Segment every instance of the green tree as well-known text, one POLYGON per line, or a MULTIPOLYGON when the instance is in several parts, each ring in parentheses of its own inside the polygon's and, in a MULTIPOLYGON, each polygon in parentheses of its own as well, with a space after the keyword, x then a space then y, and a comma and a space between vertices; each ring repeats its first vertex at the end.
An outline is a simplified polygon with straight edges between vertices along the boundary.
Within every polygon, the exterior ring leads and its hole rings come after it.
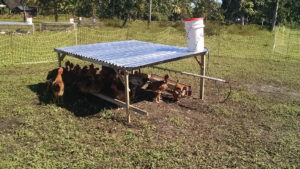
POLYGON ((192 12, 191 1, 185 0, 173 0, 172 7, 172 11, 174 20, 182 19, 187 18, 192 16, 192 12))
POLYGON ((207 21, 207 19, 212 20, 222 20, 224 19, 223 12, 221 8, 221 4, 217 1, 213 0, 198 0, 194 1, 194 6, 193 16, 196 17, 204 17, 207 21))
POLYGON ((54 10, 55 18, 55 22, 58 22, 59 14, 59 10, 62 9, 63 9, 63 1, 65 0, 41 0, 43 3, 44 4, 48 6, 48 7, 52 7, 54 10))
POLYGON ((225 16, 228 21, 233 21, 237 18, 239 17, 241 21, 241 24, 244 25, 244 22, 246 15, 247 17, 255 14, 257 12, 253 10, 254 6, 254 2, 253 4, 252 0, 223 0, 222 8, 225 10, 225 16))
POLYGON ((18 6, 22 6, 23 10, 24 18, 24 22, 26 22, 26 12, 25 8, 27 4, 28 0, 4 0, 4 2, 8 5, 10 9, 12 9, 18 6))

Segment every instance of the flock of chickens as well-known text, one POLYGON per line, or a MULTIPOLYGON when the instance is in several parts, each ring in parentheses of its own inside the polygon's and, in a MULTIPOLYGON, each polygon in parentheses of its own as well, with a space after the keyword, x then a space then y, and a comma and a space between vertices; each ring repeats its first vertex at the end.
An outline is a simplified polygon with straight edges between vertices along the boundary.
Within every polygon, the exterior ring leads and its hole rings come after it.
MULTIPOLYGON (((64 90, 66 86, 76 86, 81 92, 86 93, 97 94, 101 93, 115 99, 125 102, 125 89, 124 85, 118 76, 115 69, 103 66, 101 70, 99 68, 95 68, 92 63, 89 67, 85 66, 82 68, 77 64, 75 67, 74 64, 69 61, 65 62, 65 68, 61 67, 53 70, 48 73, 47 80, 48 88, 51 86, 54 95, 59 105, 59 103, 63 104, 63 100, 64 90)), ((129 78, 130 100, 134 100, 136 96, 136 93, 140 91, 150 79, 149 75, 135 71, 135 74, 129 74, 129 78)), ((166 74, 163 81, 155 81, 149 84, 146 89, 151 91, 155 93, 155 102, 158 103, 160 102, 160 94, 168 88, 168 80, 169 76, 166 74)), ((177 82, 172 92, 174 100, 178 101, 181 97, 185 95, 187 90, 187 86, 183 87, 177 82)), ((119 74, 124 75, 123 70, 119 74)))

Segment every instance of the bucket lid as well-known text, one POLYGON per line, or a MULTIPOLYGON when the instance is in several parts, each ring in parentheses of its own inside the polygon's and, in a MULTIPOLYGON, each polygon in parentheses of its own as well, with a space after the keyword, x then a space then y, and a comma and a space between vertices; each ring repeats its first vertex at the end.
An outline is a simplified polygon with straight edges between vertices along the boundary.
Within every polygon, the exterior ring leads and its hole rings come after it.
POLYGON ((203 18, 193 18, 189 19, 186 19, 183 21, 187 22, 185 21, 190 21, 203 20, 203 18))

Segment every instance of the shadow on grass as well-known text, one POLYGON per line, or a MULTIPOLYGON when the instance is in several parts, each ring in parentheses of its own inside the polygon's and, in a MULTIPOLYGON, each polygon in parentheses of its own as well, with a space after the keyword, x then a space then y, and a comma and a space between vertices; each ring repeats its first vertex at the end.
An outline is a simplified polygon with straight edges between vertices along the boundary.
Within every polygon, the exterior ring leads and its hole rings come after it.
POLYGON ((45 83, 40 83, 38 84, 32 85, 28 85, 28 88, 33 92, 37 94, 38 95, 39 103, 38 105, 42 105, 55 104, 59 107, 61 107, 68 110, 68 111, 73 112, 75 116, 79 117, 83 117, 95 115, 104 110, 116 109, 117 107, 116 105, 90 94, 85 94, 81 92, 75 87, 71 86, 69 87, 65 87, 64 95, 63 99, 64 103, 63 105, 57 104, 51 88, 51 87, 47 89, 47 84, 45 83))
MULTIPOLYGON (((33 92, 37 94, 39 101, 38 105, 42 105, 55 104, 59 107, 65 108, 69 111, 74 113, 75 116, 80 117, 85 117, 95 115, 104 110, 108 110, 117 109, 117 105, 102 99, 91 94, 85 94, 79 91, 76 87, 72 86, 65 87, 64 95, 63 99, 64 103, 63 105, 57 104, 51 88, 51 87, 48 88, 46 83, 39 83, 34 85, 28 85, 28 88, 33 92)), ((150 101, 152 102, 154 97, 154 93, 150 92, 151 91, 140 90, 136 95, 135 99, 131 101, 131 105, 132 104, 144 101, 150 101)))

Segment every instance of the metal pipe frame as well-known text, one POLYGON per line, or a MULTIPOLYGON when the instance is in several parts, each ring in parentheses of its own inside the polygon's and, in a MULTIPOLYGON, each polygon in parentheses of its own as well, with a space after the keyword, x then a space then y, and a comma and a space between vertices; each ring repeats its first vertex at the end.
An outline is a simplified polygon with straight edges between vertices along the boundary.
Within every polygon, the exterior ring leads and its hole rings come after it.
POLYGON ((224 82, 225 84, 226 80, 218 79, 219 78, 214 78, 206 76, 194 74, 191 73, 178 71, 165 68, 161 68, 156 66, 152 66, 152 68, 154 68, 168 71, 178 73, 187 75, 191 76, 198 77, 211 80, 223 82, 224 82))

